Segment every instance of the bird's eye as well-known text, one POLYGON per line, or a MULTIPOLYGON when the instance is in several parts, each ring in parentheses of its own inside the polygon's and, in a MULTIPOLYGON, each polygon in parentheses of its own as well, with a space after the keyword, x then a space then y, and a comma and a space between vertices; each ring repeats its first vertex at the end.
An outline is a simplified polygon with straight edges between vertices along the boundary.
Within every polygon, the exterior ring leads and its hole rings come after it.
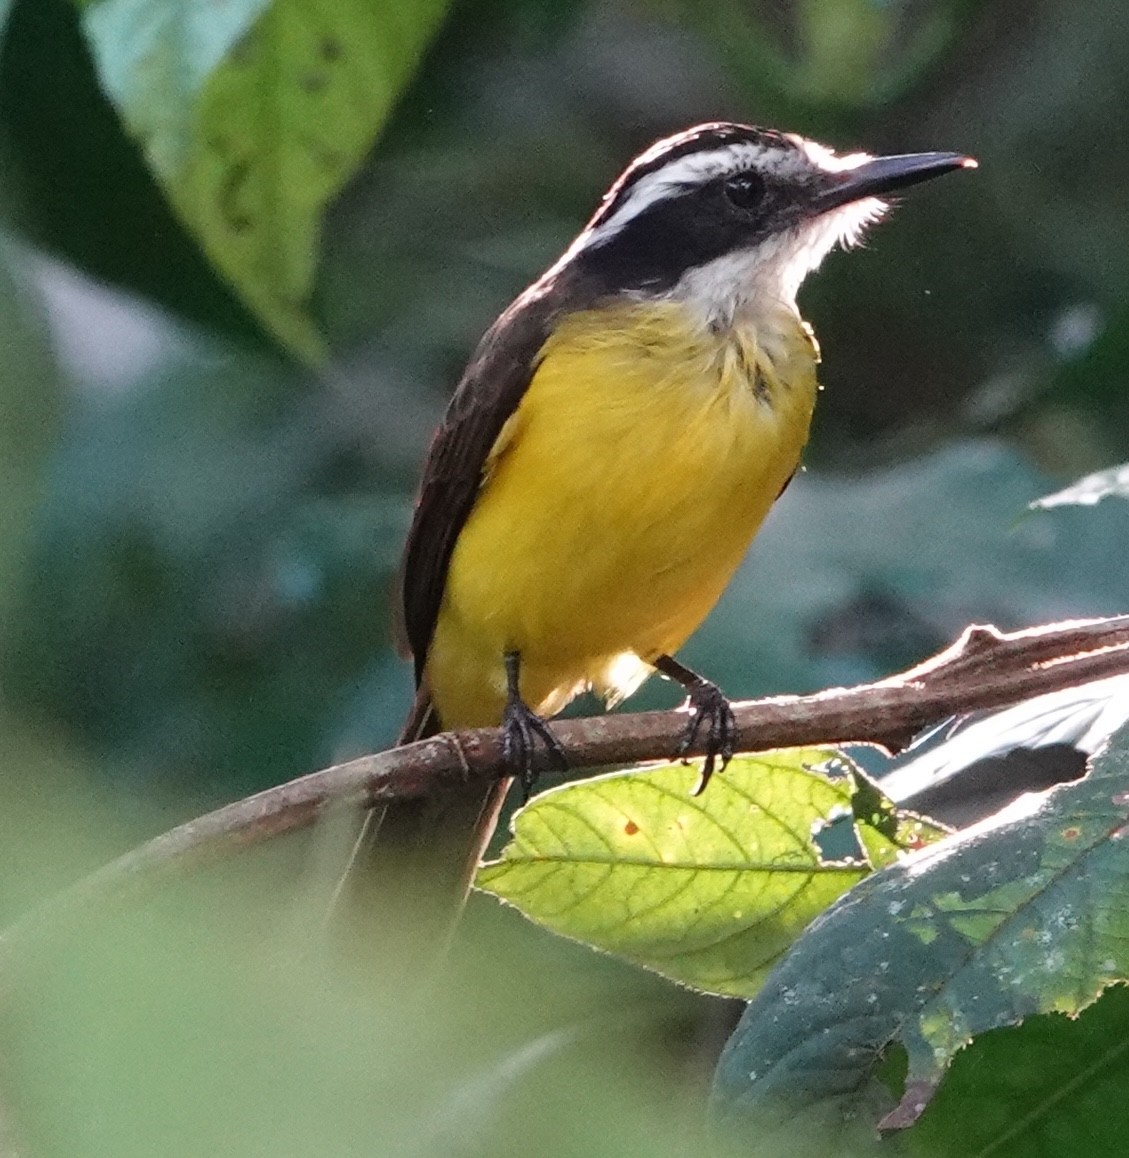
POLYGON ((730 177, 724 183, 724 194, 731 204, 744 212, 750 212, 758 209, 764 197, 765 185, 763 180, 758 174, 751 172, 743 172, 730 177))

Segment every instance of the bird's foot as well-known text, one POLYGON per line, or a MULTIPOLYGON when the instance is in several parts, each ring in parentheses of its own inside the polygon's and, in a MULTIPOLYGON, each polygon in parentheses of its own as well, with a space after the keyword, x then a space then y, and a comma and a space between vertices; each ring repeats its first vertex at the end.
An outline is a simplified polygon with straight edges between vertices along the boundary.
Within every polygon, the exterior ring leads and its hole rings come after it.
POLYGON ((568 763, 564 750, 546 722, 516 696, 511 696, 507 701, 501 722, 504 759, 512 775, 519 779, 523 795, 523 803, 527 802, 538 775, 538 770, 535 766, 536 750, 539 744, 544 748, 549 764, 560 771, 567 771, 568 763))
POLYGON ((686 756, 704 730, 706 751, 699 781, 692 793, 698 796, 704 791, 715 771, 724 771, 734 754, 734 745, 737 729, 735 717, 729 701, 714 683, 699 677, 696 682, 687 686, 688 694, 687 707, 690 713, 690 718, 677 754, 686 763, 686 756))

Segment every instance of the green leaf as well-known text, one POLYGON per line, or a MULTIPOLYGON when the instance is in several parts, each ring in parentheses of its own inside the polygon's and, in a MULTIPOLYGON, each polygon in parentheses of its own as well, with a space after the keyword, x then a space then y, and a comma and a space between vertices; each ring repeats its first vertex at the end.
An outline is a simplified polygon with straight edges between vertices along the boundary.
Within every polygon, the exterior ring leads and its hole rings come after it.
POLYGON ((930 1107, 907 1137, 911 1154, 961 1157, 992 1154, 993 1158, 1026 1158, 1033 1154, 1054 1154, 1061 1158, 1123 1153, 1129 1129, 1129 1107, 1123 1093, 1129 1086, 1129 989, 1116 985, 1076 1019, 1056 1014, 1030 1018, 1021 1026, 988 1032, 959 1054, 930 1107))
POLYGON ((1090 474, 1068 487, 1029 503, 1030 509, 1050 509, 1061 506, 1091 506, 1110 496, 1129 498, 1129 463, 1090 474))
POLYGON ((83 22, 101 82, 174 207, 217 268, 280 341, 310 361, 321 360, 325 345, 309 309, 324 211, 370 149, 445 12, 448 0, 337 0, 333 5, 302 0, 238 0, 222 5, 202 5, 193 0, 97 0, 84 6, 83 22))
POLYGON ((791 750, 736 758, 699 798, 691 796, 699 768, 675 764, 592 778, 543 793, 514 816, 514 838, 498 860, 481 868, 476 883, 552 930, 622 956, 680 982, 716 993, 749 996, 759 988, 769 968, 816 915, 870 871, 865 860, 825 860, 813 839, 813 833, 851 809, 854 776, 831 779, 812 770, 840 757, 826 750, 791 750))
POLYGON ((1129 913, 1123 900, 1129 877, 1129 730, 1122 729, 1082 781, 1024 797, 995 817, 874 875, 834 907, 793 949, 747 1009, 719 1064, 713 1099, 714 1122, 763 1135, 769 1122, 786 1131, 804 1117, 848 1119, 869 1113, 876 1095, 875 1063, 889 1045, 904 1045, 908 1060, 905 1097, 884 1124, 906 1126, 926 1107, 953 1056, 979 1034, 1045 1012, 1079 1013, 1111 983, 1129 977, 1129 913))

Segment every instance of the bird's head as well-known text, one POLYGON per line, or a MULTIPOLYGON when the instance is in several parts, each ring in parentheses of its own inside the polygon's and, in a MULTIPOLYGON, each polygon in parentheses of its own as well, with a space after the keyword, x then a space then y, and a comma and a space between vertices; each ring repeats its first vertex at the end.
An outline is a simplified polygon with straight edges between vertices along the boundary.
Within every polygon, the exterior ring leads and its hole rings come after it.
POLYGON ((660 140, 637 157, 611 187, 596 212, 564 258, 606 293, 683 299, 716 320, 730 319, 747 302, 793 307, 801 282, 837 243, 852 244, 886 211, 888 195, 955 169, 975 166, 975 161, 956 153, 927 153, 877 157, 862 153, 843 155, 799 136, 733 123, 709 123, 660 140))

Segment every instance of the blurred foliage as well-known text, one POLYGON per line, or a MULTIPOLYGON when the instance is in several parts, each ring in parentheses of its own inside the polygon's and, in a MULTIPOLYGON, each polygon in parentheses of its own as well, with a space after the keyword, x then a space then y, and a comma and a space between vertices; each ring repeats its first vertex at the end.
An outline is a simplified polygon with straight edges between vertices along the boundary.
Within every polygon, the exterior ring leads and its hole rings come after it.
POLYGON ((0 585, 0 617, 7 623, 15 588, 27 555, 45 488, 44 462, 56 443, 61 405, 55 369, 48 347, 45 329, 24 297, 10 255, 8 240, 0 236, 0 349, 6 351, 5 379, 11 388, 0 392, 0 585))
MULTIPOLYGON (((922 190, 857 253, 832 258, 803 297, 826 356, 810 461, 687 658, 734 694, 805 689, 882 674, 920 658, 975 618, 1006 625, 1125 609, 1123 503, 1017 519, 1038 496, 1129 456, 1129 217, 1123 207, 1129 172, 1129 10, 1114 0, 569 0, 318 4, 319 20, 350 31, 350 52, 330 62, 296 0, 201 6, 169 0, 16 0, 0 4, 0 473, 0 750, 11 773, 0 782, 0 906, 6 919, 140 837, 206 806, 390 741, 408 700, 408 671, 390 650, 388 602, 416 470, 430 428, 478 335, 510 297, 560 252, 629 155, 659 134, 711 116, 778 124, 850 149, 964 149, 982 161, 976 176, 922 190), (235 174, 248 227, 225 237, 216 192, 235 174), (315 373, 300 359, 325 347, 329 360, 315 373), (218 165, 216 129, 232 149, 218 165)), ((320 830, 121 917, 38 966, 4 1010, 6 1050, 0 1126, 34 1154, 321 1153, 700 1153, 694 1128, 731 1010, 547 935, 478 897, 456 971, 427 1014, 414 1019, 380 993, 376 947, 324 942, 317 931, 337 842, 320 830)), ((670 688, 652 687, 628 707, 674 701, 670 688)))
MULTIPOLYGON (((261 856, 241 858, 162 889, 159 897, 66 928, 64 941, 4 944, 5 993, 19 992, 19 1000, 0 1004, 5 1059, 0 1152, 48 1156, 331 1155, 461 1155, 531 1153, 565 1157, 687 1154, 702 1130, 691 1099, 674 1100, 662 1092, 701 1085, 705 1069, 688 1064, 683 1041, 695 1029, 694 1000, 578 947, 570 951, 497 912, 471 930, 441 982, 415 1002, 383 985, 380 946, 325 935, 324 918, 334 870, 344 852, 331 823, 299 839, 278 842, 261 856), (576 1098, 586 1106, 583 1121, 576 1118, 576 1098)), ((37 855, 61 853, 69 841, 114 818, 97 805, 80 811, 55 802, 50 835, 36 828, 37 855)))

